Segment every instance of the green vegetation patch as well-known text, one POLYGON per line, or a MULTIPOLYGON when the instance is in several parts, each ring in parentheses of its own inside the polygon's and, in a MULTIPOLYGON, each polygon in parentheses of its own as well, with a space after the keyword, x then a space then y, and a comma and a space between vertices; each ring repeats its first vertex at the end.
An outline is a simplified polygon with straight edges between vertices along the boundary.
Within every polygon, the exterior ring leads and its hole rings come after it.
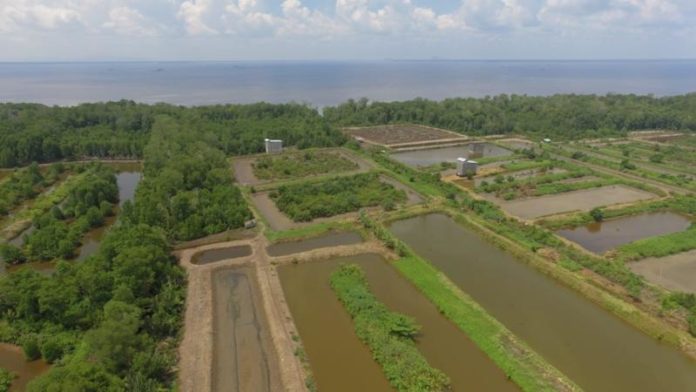
POLYGON ((621 246, 617 248, 617 258, 624 261, 634 261, 649 257, 662 257, 688 251, 696 248, 696 224, 692 223, 691 227, 685 231, 673 233, 661 236, 647 238, 635 241, 621 246))
POLYGON ((6 392, 10 390, 10 387, 15 376, 14 374, 4 369, 0 368, 0 392, 6 392))
POLYGON ((257 159, 253 164, 253 168, 254 174, 257 178, 267 180, 300 178, 330 173, 334 173, 355 170, 359 167, 356 163, 336 152, 311 150, 297 153, 286 153, 279 155, 264 156, 257 159))
POLYGON ((24 245, 21 250, 13 245, 7 244, 0 245, 0 254, 6 262, 15 264, 27 261, 52 260, 58 258, 72 258, 76 249, 80 244, 82 236, 89 230, 104 225, 106 217, 112 215, 114 206, 118 200, 118 189, 115 175, 113 170, 105 166, 96 164, 90 167, 70 191, 63 204, 54 206, 44 214, 35 218, 32 223, 34 227, 33 232, 25 237, 24 245))
POLYGON ((0 217, 7 215, 14 208, 18 206, 23 202, 35 197, 49 186, 57 182, 64 170, 63 164, 51 165, 45 173, 42 173, 37 164, 35 163, 26 168, 18 170, 13 173, 7 178, 0 183, 0 217))
POLYGON ((420 329, 413 319, 402 314, 389 311, 387 307, 376 299, 370 290, 363 270, 358 265, 341 265, 331 276, 331 286, 353 320, 356 334, 370 349, 374 358, 381 366, 391 385, 398 391, 446 391, 450 389, 449 378, 439 370, 431 367, 415 346, 414 340, 420 329))
POLYGON ((332 216, 357 210, 361 208, 381 205, 386 209, 393 209, 396 204, 407 200, 406 193, 380 180, 379 174, 373 173, 365 173, 309 184, 297 184, 282 186, 275 191, 271 192, 270 196, 275 202, 279 209, 295 221, 310 221, 315 218, 332 216))

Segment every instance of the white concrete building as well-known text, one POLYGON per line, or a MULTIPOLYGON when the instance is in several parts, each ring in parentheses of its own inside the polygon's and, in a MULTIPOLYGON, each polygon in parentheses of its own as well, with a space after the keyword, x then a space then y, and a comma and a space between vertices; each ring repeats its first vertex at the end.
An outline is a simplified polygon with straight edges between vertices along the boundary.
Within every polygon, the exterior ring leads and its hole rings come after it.
POLYGON ((266 153, 279 153, 283 151, 283 149, 282 140, 274 139, 270 139, 266 138, 265 141, 265 147, 266 153))
POLYGON ((456 172, 457 176, 461 177, 465 177, 470 174, 471 175, 475 175, 478 167, 478 162, 461 157, 457 159, 457 165, 456 172))

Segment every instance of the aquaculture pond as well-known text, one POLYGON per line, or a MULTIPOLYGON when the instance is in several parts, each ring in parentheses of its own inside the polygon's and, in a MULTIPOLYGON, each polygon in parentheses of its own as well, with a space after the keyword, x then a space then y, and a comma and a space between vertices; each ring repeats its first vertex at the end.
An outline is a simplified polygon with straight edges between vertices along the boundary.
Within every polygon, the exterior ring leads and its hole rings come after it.
POLYGON ((359 234, 354 232, 332 232, 316 237, 300 241, 289 241, 276 243, 267 247, 267 251, 270 256, 283 256, 323 248, 362 243, 363 239, 359 234))
POLYGON ((685 230, 692 224, 689 219, 681 215, 670 212, 655 212, 591 223, 586 225, 570 229, 562 229, 555 233, 576 243, 593 252, 602 253, 621 245, 648 237, 663 235, 685 230))
POLYGON ((464 157, 474 159, 482 157, 492 157, 512 155, 512 151, 491 143, 479 143, 475 144, 469 144, 458 146, 416 150, 392 153, 391 157, 400 162, 413 167, 421 167, 446 162, 454 163, 458 157, 464 157))
POLYGON ((31 361, 26 361, 23 351, 19 346, 4 343, 0 343, 0 368, 7 370, 17 375, 13 381, 9 391, 24 391, 28 382, 45 372, 49 369, 49 365, 45 362, 41 360, 31 361))
POLYGON ((229 247, 206 250, 194 254, 191 260, 193 264, 207 264, 217 262, 224 260, 245 257, 252 254, 252 248, 248 245, 238 245, 229 247))
POLYGON ((357 256, 338 258, 326 261, 279 266, 279 274, 286 298, 309 358, 320 391, 386 391, 391 390, 379 366, 372 358, 368 348, 359 341, 354 332, 352 322, 333 292, 329 283, 330 274, 342 263, 355 263, 360 265, 366 273, 371 289, 379 300, 392 310, 411 316, 422 328, 416 342, 418 348, 432 366, 441 370, 449 376, 455 391, 513 391, 518 389, 493 362, 451 322, 442 316, 434 305, 430 302, 394 268, 379 255, 367 254, 357 256))
POLYGON ((215 309, 213 330, 214 354, 212 382, 214 392, 277 391, 282 389, 270 335, 253 270, 249 268, 236 268, 216 271, 213 276, 214 305, 215 309))
POLYGON ((578 294, 514 258, 444 214, 430 214, 392 223, 390 228, 394 234, 406 243, 417 253, 429 261, 478 302, 492 315, 556 367, 587 391, 696 391, 696 364, 676 349, 660 343, 635 329, 578 294))

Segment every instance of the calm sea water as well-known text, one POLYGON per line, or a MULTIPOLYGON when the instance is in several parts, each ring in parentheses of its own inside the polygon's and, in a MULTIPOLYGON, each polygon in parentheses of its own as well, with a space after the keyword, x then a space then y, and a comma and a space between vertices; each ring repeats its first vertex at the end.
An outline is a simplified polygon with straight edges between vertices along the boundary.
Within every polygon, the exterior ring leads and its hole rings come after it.
POLYGON ((366 98, 385 101, 412 99, 418 97, 437 99, 465 96, 479 97, 504 93, 543 95, 559 93, 624 93, 674 95, 696 91, 696 60, 678 61, 385 61, 363 62, 159 62, 85 63, 0 63, 0 101, 35 102, 53 105, 71 105, 83 102, 129 99, 145 103, 164 102, 186 105, 222 103, 277 102, 304 102, 318 107, 338 104, 350 98, 366 98))

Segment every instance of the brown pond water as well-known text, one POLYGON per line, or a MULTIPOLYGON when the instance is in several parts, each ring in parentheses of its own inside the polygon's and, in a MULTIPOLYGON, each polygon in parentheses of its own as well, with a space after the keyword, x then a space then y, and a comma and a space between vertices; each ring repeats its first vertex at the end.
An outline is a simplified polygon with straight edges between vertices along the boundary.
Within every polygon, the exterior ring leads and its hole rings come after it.
POLYGON ((279 372, 275 365, 273 348, 270 335, 260 299, 260 294, 256 285, 253 270, 248 268, 237 268, 218 271, 213 275, 215 302, 214 325, 213 329, 214 339, 213 391, 218 392, 241 391, 277 391, 282 389, 279 377, 279 372))
POLYGON ((421 333, 417 339, 417 346, 431 365, 445 372, 450 377, 454 391, 513 391, 518 389, 490 359, 452 323, 442 316, 434 305, 430 302, 394 268, 379 255, 367 254, 357 256, 338 258, 328 261, 279 266, 279 274, 291 310, 308 354, 320 391, 369 391, 390 390, 379 366, 370 356, 369 349, 360 342, 353 331, 352 322, 329 285, 330 274, 342 263, 357 263, 364 269, 371 289, 378 299, 390 309, 413 317, 422 328, 421 333))
POLYGON ((431 262, 503 324, 556 367, 587 391, 696 391, 696 364, 677 350, 662 344, 635 329, 578 294, 512 257, 443 214, 431 214, 396 222, 390 226, 392 232, 409 245, 420 255, 431 262))
POLYGON ((480 143, 483 145, 480 151, 473 152, 470 144, 451 147, 438 148, 399 152, 392 154, 391 157, 400 162, 413 167, 429 166, 443 162, 456 162, 457 157, 465 157, 475 159, 481 157, 490 157, 512 155, 512 151, 490 143, 480 143))
POLYGON ((193 255, 191 262, 198 265, 218 262, 224 260, 238 258, 248 256, 252 254, 252 248, 248 245, 240 245, 238 246, 233 246, 224 248, 212 249, 199 252, 193 255))
POLYGON ((4 343, 0 343, 0 368, 7 370, 17 375, 10 388, 10 392, 17 391, 24 391, 28 382, 40 375, 48 370, 50 366, 45 362, 41 360, 27 362, 20 347, 13 345, 4 343))
POLYGON ((673 233, 685 230, 691 225, 691 221, 682 215, 670 212, 655 212, 613 219, 602 222, 596 222, 571 229, 558 230, 556 234, 575 242, 594 253, 603 253, 620 245, 645 238, 673 233))
POLYGON ((359 234, 354 232, 330 232, 330 233, 316 237, 300 241, 290 241, 277 243, 267 247, 267 251, 269 255, 274 257, 309 251, 315 249, 345 245, 360 244, 363 240, 359 234))

